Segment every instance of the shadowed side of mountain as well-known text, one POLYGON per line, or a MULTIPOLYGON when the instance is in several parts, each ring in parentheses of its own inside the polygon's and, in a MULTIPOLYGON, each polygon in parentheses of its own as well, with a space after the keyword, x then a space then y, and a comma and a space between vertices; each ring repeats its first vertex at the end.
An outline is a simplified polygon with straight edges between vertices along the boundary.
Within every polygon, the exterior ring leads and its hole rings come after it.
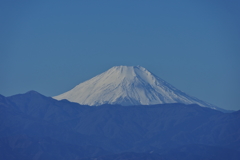
MULTIPOLYGON (((188 146, 193 144, 206 146, 219 147, 228 150, 240 151, 240 128, 239 124, 240 118, 240 112, 228 113, 223 113, 219 111, 196 105, 188 105, 176 103, 174 104, 166 104, 147 106, 131 106, 109 105, 104 105, 96 107, 90 106, 84 106, 64 100, 58 101, 50 97, 46 97, 35 92, 29 92, 27 93, 8 97, 0 96, 0 140, 2 153, 12 153, 24 157, 25 153, 29 153, 27 145, 31 142, 36 151, 34 157, 43 152, 42 147, 42 143, 37 143, 42 141, 49 147, 55 148, 55 151, 49 150, 52 155, 56 157, 62 148, 57 146, 66 146, 65 151, 66 157, 74 155, 75 158, 81 155, 83 156, 79 158, 88 157, 98 157, 109 154, 113 155, 125 153, 145 153, 149 154, 152 150, 158 156, 168 152, 159 152, 160 149, 169 150, 176 148, 181 151, 181 147, 188 146), (89 149, 89 155, 78 154, 66 148, 73 147, 79 148, 79 153, 85 152, 89 149), (49 139, 50 144, 44 141, 49 139)), ((201 151, 195 150, 200 154, 206 150, 201 151)))
POLYGON ((57 122, 65 121, 71 119, 73 119, 80 114, 82 110, 83 110, 87 107, 79 104, 70 102, 66 100, 57 101, 51 97, 47 97, 35 91, 31 91, 24 94, 20 94, 8 97, 7 99, 8 99, 17 106, 20 111, 26 114, 43 120, 57 122))
MULTIPOLYGON (((69 113, 73 112, 75 104, 71 103, 72 105, 68 111, 64 111, 64 107, 59 106, 58 101, 49 98, 35 92, 34 94, 27 92, 29 93, 14 96, 10 98, 7 98, 3 96, 0 97, 0 159, 9 160, 26 160, 35 159, 39 160, 54 159, 75 159, 81 157, 90 157, 94 155, 98 156, 109 153, 101 148, 94 146, 94 138, 77 132, 67 125, 59 125, 58 121, 62 121, 61 117, 69 117, 69 113), (54 109, 58 114, 56 115, 50 110, 54 109), (48 118, 45 120, 46 117, 51 117, 52 114, 53 118, 48 118), (57 106, 53 106, 56 102, 57 106), (32 113, 33 109, 36 113, 32 113), (49 107, 45 108, 49 105, 49 107)), ((67 104, 71 102, 59 102, 61 104, 67 104)))

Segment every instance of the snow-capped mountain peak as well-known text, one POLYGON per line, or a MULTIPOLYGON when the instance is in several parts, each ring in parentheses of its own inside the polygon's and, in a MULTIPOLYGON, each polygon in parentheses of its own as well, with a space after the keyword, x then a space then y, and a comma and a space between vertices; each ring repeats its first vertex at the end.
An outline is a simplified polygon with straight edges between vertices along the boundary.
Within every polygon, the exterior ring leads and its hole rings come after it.
POLYGON ((177 89, 165 81, 150 72, 146 69, 140 66, 116 66, 111 68, 105 72, 96 76, 91 79, 81 83, 69 91, 54 97, 52 97, 58 100, 65 99, 70 101, 85 105, 98 106, 104 104, 117 104, 125 106, 134 105, 147 105, 171 103, 197 104, 204 107, 216 108, 214 106, 198 99, 194 97, 192 97, 177 89))

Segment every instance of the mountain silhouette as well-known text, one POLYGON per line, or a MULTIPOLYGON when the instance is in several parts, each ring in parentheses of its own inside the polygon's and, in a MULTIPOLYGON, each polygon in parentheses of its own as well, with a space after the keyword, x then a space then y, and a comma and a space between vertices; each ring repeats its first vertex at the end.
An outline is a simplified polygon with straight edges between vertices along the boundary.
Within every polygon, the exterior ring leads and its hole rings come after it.
POLYGON ((119 105, 112 105, 92 106, 82 105, 64 100, 59 101, 52 98, 40 94, 34 91, 31 91, 24 94, 20 94, 8 97, 0 96, 0 159, 11 160, 24 159, 34 159, 38 160, 55 159, 97 159, 101 160, 114 159, 192 159, 229 159, 236 160, 240 158, 240 111, 229 113, 225 113, 209 108, 200 106, 196 104, 169 103, 169 104, 123 106, 119 105))

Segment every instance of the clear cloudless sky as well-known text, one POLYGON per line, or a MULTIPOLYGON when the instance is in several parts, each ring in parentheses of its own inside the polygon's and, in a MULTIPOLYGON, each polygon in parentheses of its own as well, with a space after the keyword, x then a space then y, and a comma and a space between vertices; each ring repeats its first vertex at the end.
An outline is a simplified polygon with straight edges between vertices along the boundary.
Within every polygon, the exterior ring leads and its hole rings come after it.
POLYGON ((191 95, 225 109, 240 110, 240 0, 234 0, 116 0, 43 0, 39 1, 21 0, 0 0, 0 94, 7 96, 26 92, 30 90, 35 90, 46 96, 54 96, 70 90, 76 85, 97 75, 116 65, 141 65, 179 89, 191 95))

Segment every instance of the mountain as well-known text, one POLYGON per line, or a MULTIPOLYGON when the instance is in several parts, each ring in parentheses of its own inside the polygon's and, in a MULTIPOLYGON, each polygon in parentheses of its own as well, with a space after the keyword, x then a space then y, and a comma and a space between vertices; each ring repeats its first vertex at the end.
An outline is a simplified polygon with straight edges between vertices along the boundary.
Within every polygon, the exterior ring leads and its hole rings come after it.
POLYGON ((217 110, 217 107, 211 104, 205 102, 194 97, 190 96, 183 92, 177 89, 165 81, 155 75, 146 69, 140 66, 115 66, 103 73, 94 77, 91 79, 81 83, 69 91, 54 97, 55 99, 60 100, 64 99, 84 105, 97 106, 105 104, 116 104, 124 106, 139 105, 149 105, 171 103, 197 104, 203 107, 209 107, 217 110))
POLYGON ((0 159, 9 160, 29 159, 42 160, 48 160, 57 159, 61 160, 76 159, 118 160, 121 159, 131 160, 142 159, 164 159, 168 160, 173 159, 179 160, 188 159, 215 160, 223 159, 236 160, 240 159, 240 111, 229 113, 225 113, 205 107, 201 107, 195 104, 188 105, 179 103, 169 104, 123 106, 118 105, 86 106, 64 100, 59 101, 52 98, 40 94, 34 91, 31 91, 24 94, 20 94, 8 97, 0 96, 0 159))

